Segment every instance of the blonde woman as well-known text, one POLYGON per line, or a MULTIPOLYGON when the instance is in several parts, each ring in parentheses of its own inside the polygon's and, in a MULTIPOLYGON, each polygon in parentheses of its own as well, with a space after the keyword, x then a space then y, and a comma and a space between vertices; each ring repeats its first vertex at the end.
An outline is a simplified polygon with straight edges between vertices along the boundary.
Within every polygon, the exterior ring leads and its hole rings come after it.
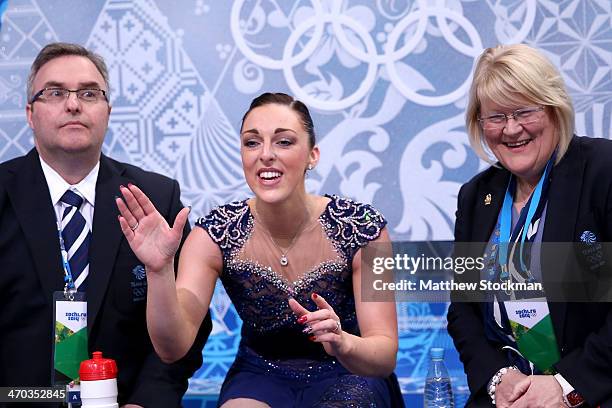
POLYGON ((568 282, 566 295, 571 298, 585 282, 599 275, 611 277, 610 265, 598 265, 597 270, 587 268, 578 254, 546 250, 547 242, 603 242, 612 240, 612 141, 575 136, 572 104, 560 74, 550 61, 539 51, 526 45, 509 45, 486 49, 478 60, 470 93, 466 119, 471 143, 475 151, 492 165, 463 186, 459 192, 455 236, 456 242, 483 242, 482 253, 490 262, 477 278, 505 282, 527 281, 543 283, 544 291, 538 298, 523 297, 513 303, 499 293, 492 302, 477 303, 453 302, 448 311, 448 330, 454 341, 467 374, 471 395, 468 406, 530 407, 592 406, 612 404, 612 316, 610 303, 566 303, 554 289, 568 282), (538 324, 537 330, 530 331, 534 324, 524 320, 530 318, 538 324), (528 249, 541 248, 541 252, 533 252, 528 249))

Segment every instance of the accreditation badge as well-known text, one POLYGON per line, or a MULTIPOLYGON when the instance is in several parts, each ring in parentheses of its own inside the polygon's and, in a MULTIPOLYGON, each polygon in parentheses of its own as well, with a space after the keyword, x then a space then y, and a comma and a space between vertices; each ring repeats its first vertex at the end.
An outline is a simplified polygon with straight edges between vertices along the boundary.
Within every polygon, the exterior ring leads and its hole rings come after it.
POLYGON ((67 296, 65 292, 54 292, 54 318, 53 365, 52 381, 53 385, 66 385, 79 378, 79 370, 81 361, 88 359, 87 307, 87 303, 83 292, 75 292, 67 296))
POLYGON ((532 299, 532 301, 505 301, 504 304, 516 343, 521 354, 545 374, 555 374, 553 364, 559 361, 560 356, 547 302, 543 299, 536 301, 532 299))

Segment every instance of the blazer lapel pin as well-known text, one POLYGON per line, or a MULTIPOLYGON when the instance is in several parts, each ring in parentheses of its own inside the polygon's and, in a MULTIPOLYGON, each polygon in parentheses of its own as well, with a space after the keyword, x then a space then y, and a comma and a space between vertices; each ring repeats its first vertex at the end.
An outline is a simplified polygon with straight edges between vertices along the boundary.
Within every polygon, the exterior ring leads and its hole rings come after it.
POLYGON ((484 205, 486 206, 490 205, 492 201, 492 197, 490 193, 487 193, 484 199, 484 205))

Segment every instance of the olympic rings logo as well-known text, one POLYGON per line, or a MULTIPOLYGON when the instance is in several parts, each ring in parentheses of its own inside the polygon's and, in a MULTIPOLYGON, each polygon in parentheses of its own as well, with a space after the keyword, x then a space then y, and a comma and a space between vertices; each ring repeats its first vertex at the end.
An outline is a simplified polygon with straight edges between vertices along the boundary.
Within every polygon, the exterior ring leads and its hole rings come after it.
MULTIPOLYGON (((414 89, 398 71, 398 63, 412 53, 424 38, 431 26, 430 20, 434 20, 440 34, 454 50, 474 60, 482 51, 483 47, 478 31, 468 19, 458 12, 444 6, 444 1, 437 1, 435 6, 431 6, 427 0, 417 0, 414 8, 397 21, 388 35, 380 54, 372 36, 360 21, 342 12, 342 1, 330 1, 324 6, 321 0, 311 0, 313 15, 297 23, 293 28, 282 49, 282 57, 277 59, 258 53, 249 45, 244 36, 244 30, 240 24, 240 18, 245 0, 236 0, 231 11, 231 32, 236 45, 245 57, 260 67, 272 70, 282 71, 286 81, 293 94, 308 105, 324 111, 336 111, 350 107, 365 97, 375 84, 379 76, 379 67, 385 67, 390 82, 406 99, 423 106, 442 106, 453 102, 464 96, 467 92, 471 78, 471 74, 466 77, 456 89, 441 95, 425 95, 414 89), (364 78, 352 93, 337 100, 324 100, 312 95, 299 84, 294 71, 297 66, 307 61, 321 44, 325 33, 331 33, 340 46, 351 56, 367 66, 364 78), (457 27, 461 28, 469 40, 468 44, 456 35, 457 27), (361 44, 357 45, 347 37, 347 30, 356 36, 361 44), (300 41, 305 36, 310 37, 303 45, 300 41), (298 43, 301 49, 296 50, 298 43)), ((498 21, 502 22, 498 35, 505 40, 519 42, 525 38, 535 18, 536 0, 529 0, 523 4, 524 24, 519 30, 508 30, 508 22, 498 16, 498 21)))

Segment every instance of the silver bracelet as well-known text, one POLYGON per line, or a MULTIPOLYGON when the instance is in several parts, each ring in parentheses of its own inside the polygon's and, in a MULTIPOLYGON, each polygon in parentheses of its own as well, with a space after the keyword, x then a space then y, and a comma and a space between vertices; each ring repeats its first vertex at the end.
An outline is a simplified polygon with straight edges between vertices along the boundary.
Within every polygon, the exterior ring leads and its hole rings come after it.
POLYGON ((487 387, 487 391, 492 401, 492 404, 495 405, 495 395, 496 387, 502 382, 502 378, 504 374, 505 374, 510 370, 518 370, 517 366, 507 366, 509 367, 504 367, 497 371, 491 379, 487 387))

